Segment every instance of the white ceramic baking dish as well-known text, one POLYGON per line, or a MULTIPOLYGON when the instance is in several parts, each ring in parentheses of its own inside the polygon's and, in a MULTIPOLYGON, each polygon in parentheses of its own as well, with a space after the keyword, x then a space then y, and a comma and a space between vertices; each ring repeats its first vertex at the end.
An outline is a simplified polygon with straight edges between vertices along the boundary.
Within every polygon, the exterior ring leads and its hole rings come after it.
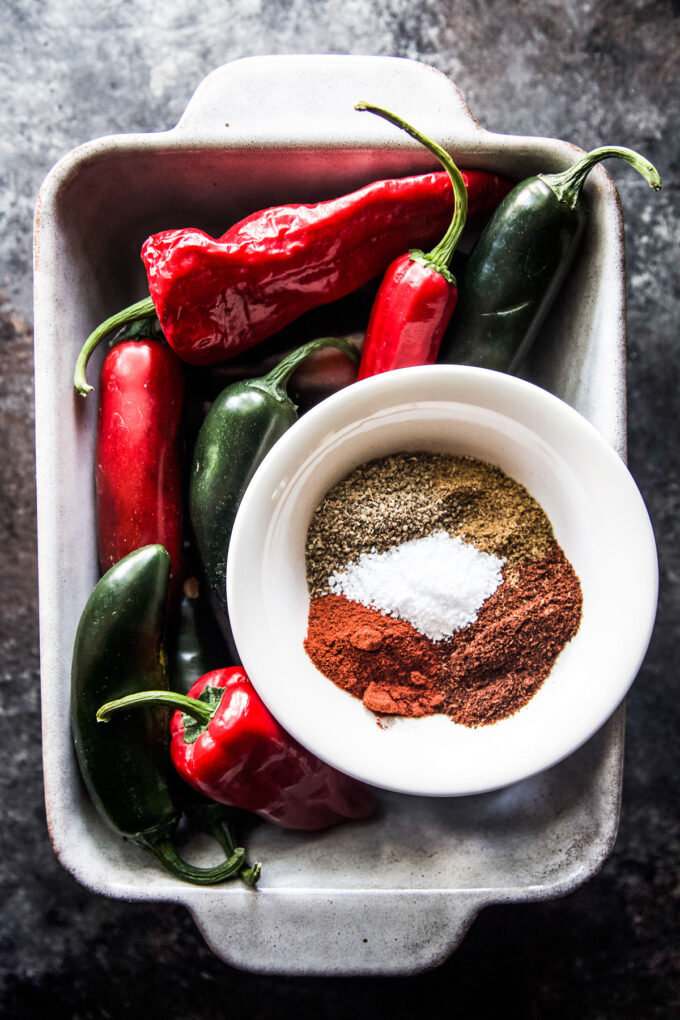
MULTIPOLYGON (((397 111, 447 147, 460 166, 492 169, 515 179, 568 165, 577 150, 562 140, 492 134, 478 125, 453 83, 429 66, 396 58, 339 56, 277 56, 245 59, 217 69, 203 81, 177 127, 168 132, 106 137, 81 146, 61 160, 46 179, 38 200, 35 231, 35 367, 41 645, 45 792, 51 839, 62 864, 91 890, 132 900, 175 901, 188 907, 213 950, 229 963, 250 970, 283 974, 408 974, 436 965, 453 950, 480 909, 488 904, 549 898, 570 891, 597 871, 613 845, 617 826, 622 769, 623 707, 580 751, 541 775, 493 793, 445 800, 381 793, 379 818, 319 834, 298 835, 256 823, 248 839, 250 853, 265 862, 258 892, 236 883, 203 889, 173 880, 139 849, 120 840, 98 820, 81 786, 69 737, 69 680, 72 643, 80 612, 97 579, 92 470, 96 400, 75 397, 71 382, 76 352, 94 324, 146 293, 139 251, 145 236, 161 228, 191 224, 217 234, 249 211, 286 201, 314 201, 350 191, 374 179, 431 169, 433 161, 418 145, 379 119, 356 114, 354 104, 361 98, 397 111)), ((624 306, 623 232, 616 190, 605 169, 597 168, 587 182, 593 210, 582 249, 559 302, 547 323, 528 376, 572 405, 592 422, 621 456, 625 453, 624 306)), ((197 842, 195 860, 209 860, 212 848, 197 842)))

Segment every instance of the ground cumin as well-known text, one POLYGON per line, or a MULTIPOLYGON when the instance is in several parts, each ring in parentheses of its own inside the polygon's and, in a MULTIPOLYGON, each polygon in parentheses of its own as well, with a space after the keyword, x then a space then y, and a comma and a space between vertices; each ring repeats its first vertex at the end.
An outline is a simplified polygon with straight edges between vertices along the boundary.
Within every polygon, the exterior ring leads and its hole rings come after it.
POLYGON ((329 491, 314 514, 308 530, 306 545, 306 564, 308 585, 312 598, 329 592, 328 579, 335 569, 357 560, 362 552, 384 552, 400 542, 423 537, 440 530, 473 543, 477 549, 502 557, 510 564, 543 557, 554 536, 548 516, 526 489, 496 466, 474 458, 422 452, 393 454, 361 465, 329 491))
POLYGON ((449 640, 434 642, 423 636, 410 625, 340 596, 326 595, 312 599, 305 650, 320 671, 339 686, 362 699, 366 707, 379 714, 418 716, 445 713, 458 723, 472 727, 490 724, 513 714, 530 700, 552 670, 558 654, 578 630, 582 608, 582 594, 579 580, 558 544, 552 539, 541 557, 504 567, 504 581, 482 607, 475 622, 456 632, 449 640))

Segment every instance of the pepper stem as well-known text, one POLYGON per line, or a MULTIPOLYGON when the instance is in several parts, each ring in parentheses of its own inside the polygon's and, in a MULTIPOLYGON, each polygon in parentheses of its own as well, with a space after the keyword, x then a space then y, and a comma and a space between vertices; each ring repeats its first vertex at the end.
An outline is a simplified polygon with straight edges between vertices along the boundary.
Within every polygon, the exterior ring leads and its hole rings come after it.
POLYGON ((449 227, 441 241, 428 253, 412 252, 412 257, 425 262, 445 277, 450 282, 454 281, 448 269, 453 254, 466 223, 468 204, 467 190, 462 175, 446 150, 428 138, 401 118, 385 109, 360 101, 354 108, 360 111, 368 111, 381 117, 407 133, 431 151, 442 163, 451 181, 455 202, 453 216, 449 227))
POLYGON ((216 706, 211 706, 202 701, 171 691, 156 690, 139 692, 108 702, 100 707, 96 715, 97 721, 106 723, 115 712, 126 710, 144 704, 159 704, 168 705, 179 710, 195 719, 199 722, 207 724, 216 710, 216 706))
MULTIPOLYGON (((236 844, 228 818, 229 812, 233 810, 220 803, 201 798, 201 802, 197 806, 193 804, 190 810, 190 818, 211 834, 222 846, 226 854, 231 855, 236 851, 236 844)), ((261 862, 257 861, 252 865, 244 859, 238 877, 246 884, 254 887, 259 879, 262 867, 261 862)))
POLYGON ((633 150, 624 147, 608 146, 595 149, 586 154, 570 167, 561 172, 553 174, 539 174, 538 176, 555 194, 560 201, 574 208, 579 198, 582 187, 591 169, 602 160, 614 157, 623 159, 642 175, 654 191, 662 188, 661 176, 651 162, 633 150))
POLYGON ((308 355, 318 350, 330 347, 335 347, 349 356, 352 361, 359 362, 359 353, 355 345, 350 341, 342 337, 325 337, 312 340, 288 354, 264 376, 252 381, 250 385, 272 391, 281 399, 288 399, 285 390, 285 386, 293 372, 308 355))
POLYGON ((156 315, 155 307, 151 297, 147 297, 126 308, 105 320, 91 333, 85 342, 78 356, 74 372, 74 387, 81 396, 85 396, 94 388, 87 383, 85 371, 89 359, 96 346, 107 336, 121 327, 141 319, 156 315))
MULTIPOLYGON (((226 852, 236 852, 237 848, 235 847, 232 833, 228 824, 225 820, 215 821, 212 830, 212 834, 217 841, 221 843, 226 852)), ((262 865, 260 861, 257 861, 252 865, 244 859, 239 872, 239 878, 247 885, 255 888, 261 875, 262 865)))
POLYGON ((220 865, 208 868, 201 868, 190 864, 182 859, 171 841, 164 839, 153 841, 141 835, 134 838, 136 842, 150 852, 167 870, 180 879, 199 885, 211 885, 232 877, 236 876, 242 868, 245 856, 245 850, 241 847, 236 847, 230 857, 220 865))

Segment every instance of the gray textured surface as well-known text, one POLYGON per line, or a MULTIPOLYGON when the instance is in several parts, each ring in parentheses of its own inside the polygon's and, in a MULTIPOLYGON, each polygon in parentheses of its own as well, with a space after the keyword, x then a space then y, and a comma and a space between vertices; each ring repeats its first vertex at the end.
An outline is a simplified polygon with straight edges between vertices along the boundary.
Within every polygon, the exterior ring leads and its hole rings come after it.
POLYGON ((676 778, 679 770, 677 674, 673 657, 678 631, 678 435, 674 409, 679 357, 677 345, 678 8, 676 3, 494 3, 376 2, 301 2, 193 2, 94 4, 26 1, 6 4, 2 48, 0 285, 3 291, 0 396, 2 440, 2 654, 0 734, 3 825, 0 848, 0 1007, 6 1016, 111 1017, 146 1015, 219 1017, 235 1009, 247 1016, 345 1016, 351 1006, 358 1018, 389 1010, 396 1017, 422 1012, 484 1016, 668 1017, 678 1003, 678 832, 676 778), (630 171, 613 167, 624 209, 628 249, 629 463, 651 511, 661 560, 661 597, 657 627, 645 664, 628 700, 627 746, 621 831, 614 853, 598 878, 563 900, 527 906, 491 908, 479 917, 459 951, 438 970, 415 978, 358 981, 258 978, 228 969, 211 955, 183 909, 114 903, 83 891, 59 866, 46 839, 40 767, 33 475, 30 245, 34 198, 44 175, 60 155, 95 135, 171 127, 206 71, 232 58, 266 52, 370 52, 414 57, 434 65, 456 81, 482 124, 496 131, 560 136, 587 148, 606 142, 628 144, 644 152, 661 170, 666 189, 653 197, 630 171))

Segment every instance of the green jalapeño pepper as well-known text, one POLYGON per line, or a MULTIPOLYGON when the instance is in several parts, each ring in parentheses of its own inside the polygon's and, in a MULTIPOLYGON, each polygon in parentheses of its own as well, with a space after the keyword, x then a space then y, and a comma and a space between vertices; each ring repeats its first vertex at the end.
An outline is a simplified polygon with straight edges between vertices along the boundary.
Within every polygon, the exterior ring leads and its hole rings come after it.
POLYGON ((135 709, 146 711, 150 705, 171 706, 177 709, 172 718, 171 758, 178 773, 191 788, 220 804, 229 805, 253 812, 284 828, 307 830, 327 828, 346 820, 367 818, 373 813, 375 805, 371 791, 360 782, 338 771, 304 748, 282 728, 263 703, 241 666, 216 670, 198 679, 187 696, 165 691, 147 691, 100 706, 98 717, 103 719, 135 709))
POLYGON ((85 785, 99 813, 115 830, 147 850, 176 877, 198 884, 211 884, 236 875, 244 865, 244 850, 238 847, 222 865, 201 869, 182 861, 172 841, 180 814, 172 794, 168 720, 155 712, 126 713, 108 726, 97 721, 97 710, 103 702, 167 685, 162 639, 170 569, 170 556, 162 545, 148 545, 129 554, 112 567, 99 581, 83 609, 75 640, 72 664, 71 703, 71 725, 77 758, 85 785))
POLYGON ((278 440, 297 420, 297 408, 286 392, 286 384, 296 368, 312 352, 330 346, 337 347, 357 362, 359 356, 355 346, 344 338, 321 338, 309 342, 287 355, 264 377, 232 383, 218 395, 204 421, 196 441, 191 471, 189 511, 198 549, 209 584, 226 612, 226 561, 229 542, 237 511, 247 487, 260 463, 278 440))
POLYGON ((661 179, 652 164, 632 150, 619 147, 602 147, 589 152, 563 172, 539 175, 522 181, 505 197, 484 229, 468 260, 461 280, 458 307, 442 344, 439 361, 483 367, 508 372, 516 372, 524 359, 567 274, 582 238, 588 211, 583 185, 591 169, 604 158, 616 157, 625 160, 639 172, 655 190, 661 189, 661 179))
MULTIPOLYGON (((192 574, 184 578, 183 592, 178 611, 166 643, 169 686, 171 691, 186 695, 200 677, 209 672, 222 667, 230 661, 228 648, 204 591, 205 582, 192 574)), ((204 798, 185 783, 174 784, 174 790, 183 812, 192 827, 212 835, 223 847, 227 856, 231 856, 237 847, 232 830, 232 822, 238 810, 204 798)), ((238 877, 248 885, 256 885, 262 868, 259 862, 252 866, 244 861, 238 877)), ((184 543, 190 568, 194 568, 193 550, 184 543)))
POLYGON ((227 644, 207 598, 207 583, 193 574, 184 578, 182 597, 179 604, 177 615, 166 645, 169 685, 172 690, 186 695, 199 677, 230 662, 230 656, 227 644))

